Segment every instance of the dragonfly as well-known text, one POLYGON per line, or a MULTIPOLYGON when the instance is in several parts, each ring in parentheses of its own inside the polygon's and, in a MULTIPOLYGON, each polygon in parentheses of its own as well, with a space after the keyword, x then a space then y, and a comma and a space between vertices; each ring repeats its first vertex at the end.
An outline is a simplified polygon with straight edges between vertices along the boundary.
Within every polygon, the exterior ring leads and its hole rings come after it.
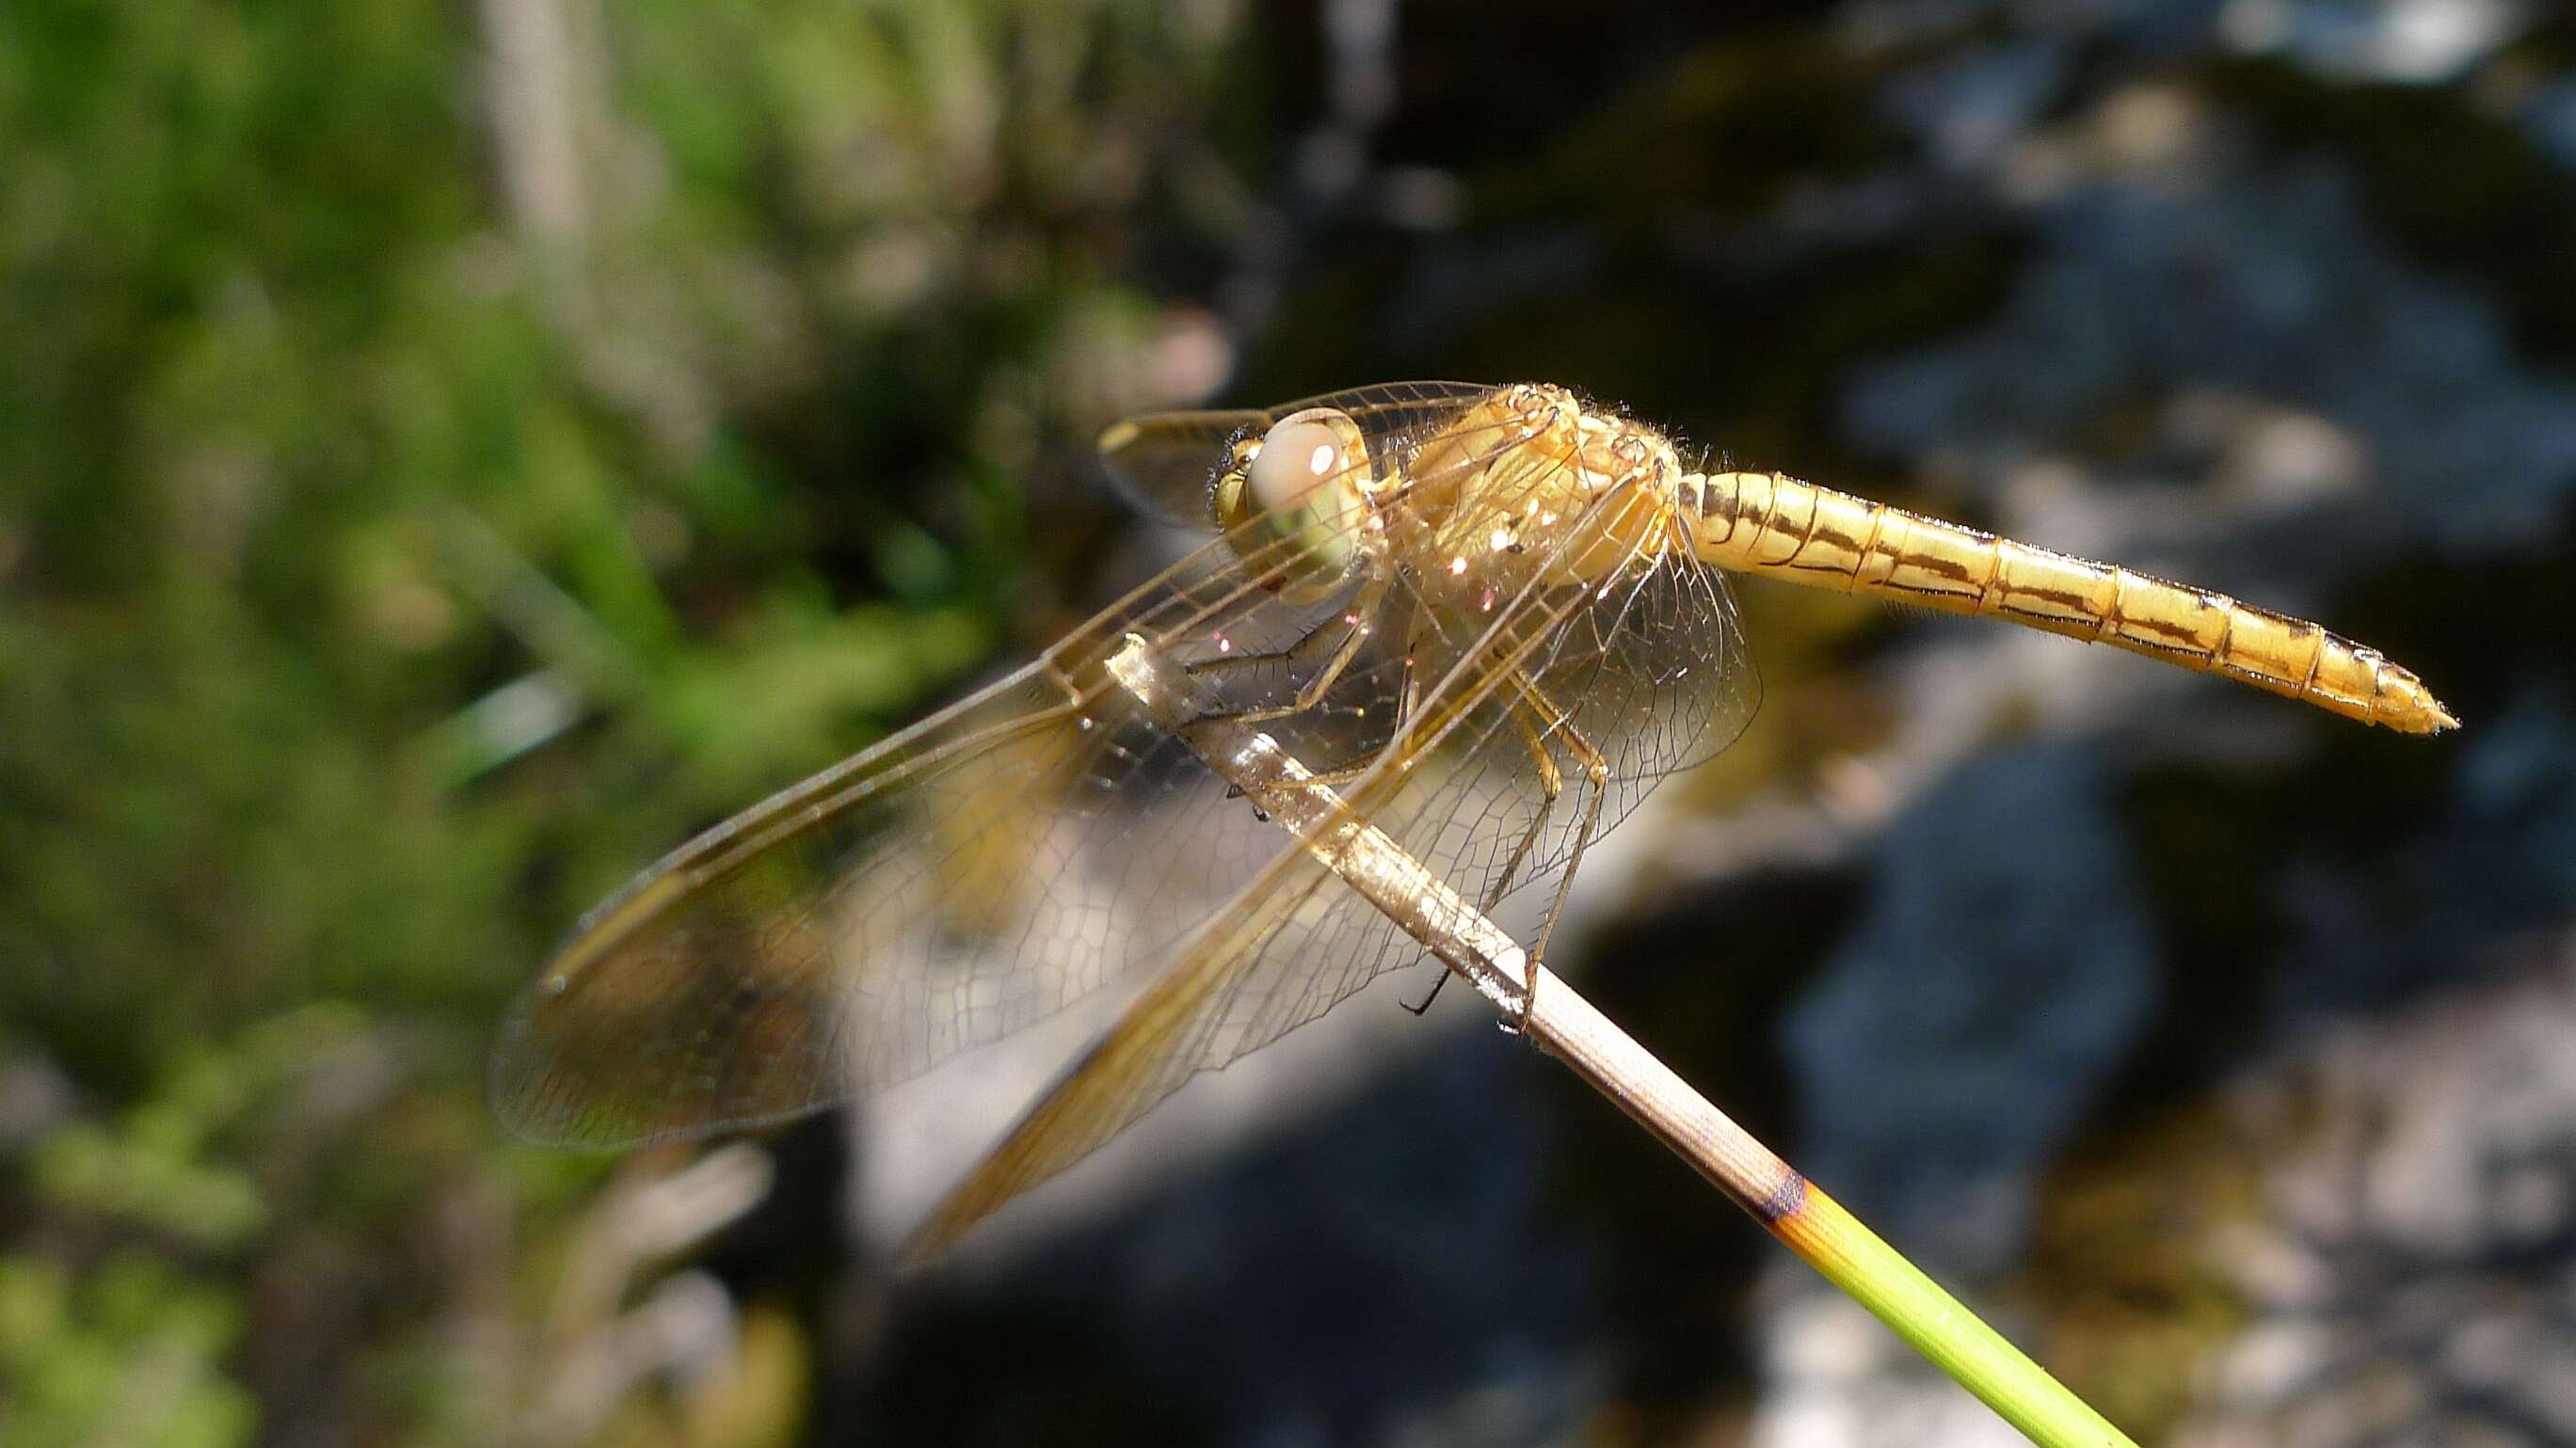
POLYGON ((1127 982, 1133 999, 918 1229, 912 1254, 941 1250, 1003 1204, 1083 1158, 1179 1088, 1313 1020, 1382 974, 1426 959, 1423 943, 1336 874, 1317 820, 1352 824, 1482 911, 1525 901, 1537 912, 1531 983, 1585 853, 1661 780, 1711 758, 1741 734, 1761 694, 1723 575, 1735 571, 2010 621, 2233 678, 2371 725, 2424 735, 2457 725, 2412 672, 2317 624, 2115 565, 2086 561, 1773 473, 1690 469, 1666 433, 1555 385, 1406 382, 1347 390, 1270 408, 1155 413, 1114 424, 1099 439, 1107 469, 1151 511, 1214 536, 999 681, 686 842, 584 917, 509 1012, 491 1056, 488 1094, 507 1129, 534 1142, 603 1149, 759 1127, 875 1095, 1127 982), (1249 794, 1223 755, 1250 742, 1297 764, 1249 794), (1270 810, 1301 790, 1330 808, 1270 810))

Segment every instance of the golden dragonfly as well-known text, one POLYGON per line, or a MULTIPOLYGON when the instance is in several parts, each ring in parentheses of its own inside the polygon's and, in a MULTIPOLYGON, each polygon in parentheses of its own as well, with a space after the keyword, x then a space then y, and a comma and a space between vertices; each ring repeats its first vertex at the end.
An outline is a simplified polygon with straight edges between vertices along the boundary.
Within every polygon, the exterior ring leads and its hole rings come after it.
POLYGON ((490 1092, 503 1122, 526 1139, 605 1148, 761 1125, 874 1094, 1050 1016, 1133 972, 1143 983, 1123 1013, 951 1195, 914 1242, 927 1251, 1102 1144, 1191 1078, 1271 1042, 1425 949, 1239 788, 1209 752, 1253 738, 1302 762, 1294 777, 1488 913, 1508 896, 1542 906, 1530 977, 1586 851, 1660 780, 1727 747, 1754 713, 1759 690, 1721 574, 1734 570, 2008 620, 2235 678, 2373 725, 2430 734, 2456 721, 2405 668, 2324 628, 2215 593, 1990 535, 1772 473, 1690 470, 1664 433, 1550 385, 1421 382, 1362 387, 1268 409, 1159 413, 1115 424, 1099 441, 1107 466, 1152 507, 1217 536, 1000 681, 687 842, 585 917, 511 1011, 493 1055, 490 1092))

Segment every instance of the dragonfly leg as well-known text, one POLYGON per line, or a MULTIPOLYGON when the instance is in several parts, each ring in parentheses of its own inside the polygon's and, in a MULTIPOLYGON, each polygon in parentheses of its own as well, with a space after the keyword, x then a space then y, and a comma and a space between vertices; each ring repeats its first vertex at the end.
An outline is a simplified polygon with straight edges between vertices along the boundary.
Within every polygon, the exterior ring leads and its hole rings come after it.
POLYGON ((1255 724, 1311 711, 1319 704, 1359 654, 1372 632, 1369 621, 1378 611, 1388 588, 1382 577, 1363 587, 1351 604, 1332 621, 1319 624, 1283 650, 1199 660, 1183 666, 1194 677, 1267 664, 1302 662, 1321 650, 1320 640, 1332 639, 1333 647, 1313 677, 1300 687, 1290 703, 1283 706, 1213 710, 1199 716, 1239 724, 1255 724), (1342 626, 1336 635, 1333 622, 1342 626))
POLYGON ((1328 639, 1340 642, 1335 626, 1347 631, 1356 628, 1344 616, 1318 622, 1304 632, 1296 641, 1278 649, 1236 654, 1230 653, 1186 662, 1182 667, 1193 678, 1238 671, 1247 668, 1290 662, 1301 662, 1322 651, 1321 642, 1328 639))
MULTIPOLYGON (((1541 808, 1514 848, 1502 871, 1487 889, 1479 906, 1480 913, 1490 915, 1511 889, 1512 883, 1545 831, 1546 823, 1564 790, 1563 775, 1532 717, 1536 712, 1525 695, 1517 695, 1509 707, 1510 717, 1538 769, 1542 792, 1541 808)), ((1421 1003, 1404 1006, 1415 1015, 1425 1014, 1450 976, 1444 967, 1421 1003)), ((1536 715, 1541 723, 1549 722, 1544 715, 1536 715)))
MULTIPOLYGON (((1522 706, 1533 711, 1546 727, 1537 730, 1522 720, 1523 736, 1540 763, 1546 798, 1538 823, 1543 824, 1560 788, 1558 771, 1547 753, 1546 739, 1560 739, 1590 785, 1581 822, 1543 923, 1527 956, 1524 1000, 1517 1030, 1525 1033, 1534 1010, 1537 984, 1547 949, 1588 846, 1599 830, 1600 816, 1606 799, 1609 774, 1607 758, 1572 721, 1570 712, 1558 706, 1532 681, 1515 669, 1514 678, 1522 706)), ((1514 868, 1536 840, 1537 824, 1515 853, 1514 868)))
POLYGON ((1401 1008, 1418 1017, 1427 1013, 1452 973, 1445 965, 1439 968, 1432 988, 1419 1003, 1398 1002, 1401 1008))
MULTIPOLYGON (((1321 769, 1310 768, 1304 778, 1289 783, 1288 787, 1305 789, 1340 786, 1358 781, 1374 769, 1384 753, 1385 745, 1368 750, 1353 762, 1321 769)), ((1410 659, 1406 663, 1405 685, 1400 695, 1393 728, 1399 730, 1412 715, 1416 698, 1410 659)), ((1290 710, 1201 714, 1200 719, 1224 719, 1230 722, 1257 722, 1296 711, 1290 710)), ((1227 798, 1239 797, 1242 793, 1239 787, 1228 786, 1227 798)))
MULTIPOLYGON (((1538 770, 1542 794, 1541 809, 1524 832, 1502 870, 1479 907, 1482 913, 1491 914, 1511 888, 1512 883, 1542 836, 1545 826, 1564 790, 1564 778, 1539 727, 1530 721, 1535 710, 1525 693, 1513 702, 1511 717, 1538 770)), ((1524 681, 1515 678, 1514 683, 1525 687, 1524 681)), ((1540 715, 1540 724, 1552 722, 1540 715)))

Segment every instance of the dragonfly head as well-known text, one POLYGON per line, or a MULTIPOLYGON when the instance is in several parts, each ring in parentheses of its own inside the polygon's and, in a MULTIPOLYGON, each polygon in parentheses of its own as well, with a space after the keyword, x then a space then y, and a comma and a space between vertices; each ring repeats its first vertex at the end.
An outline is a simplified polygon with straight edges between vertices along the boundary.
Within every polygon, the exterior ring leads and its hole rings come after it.
POLYGON ((1318 407, 1295 412, 1257 434, 1246 428, 1229 443, 1228 454, 1210 488, 1210 506, 1214 524, 1275 591, 1300 600, 1324 597, 1347 578, 1362 546, 1362 529, 1370 513, 1369 491, 1373 480, 1367 443, 1357 423, 1341 410, 1318 407))

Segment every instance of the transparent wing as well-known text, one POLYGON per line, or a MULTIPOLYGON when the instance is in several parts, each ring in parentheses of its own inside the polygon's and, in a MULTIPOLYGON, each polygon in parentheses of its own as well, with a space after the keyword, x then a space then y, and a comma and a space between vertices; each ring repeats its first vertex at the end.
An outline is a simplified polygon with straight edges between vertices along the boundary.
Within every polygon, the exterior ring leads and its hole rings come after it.
POLYGON ((1275 419, 1267 409, 1165 411, 1126 418, 1105 429, 1096 443, 1106 472, 1132 506, 1174 526, 1203 531, 1212 526, 1208 498, 1211 479, 1230 439, 1245 428, 1266 429, 1275 419))
MULTIPOLYGON (((1260 586, 1261 567, 1201 560, 982 692, 687 843, 585 919, 511 1011, 494 1051, 489 1087, 497 1114, 523 1137, 604 1147, 772 1121, 888 1086, 1053 1013, 1138 963, 1159 957, 1259 872, 1288 842, 1240 808, 1186 747, 1142 717, 1096 666, 1129 631, 1183 654, 1259 652, 1304 636, 1311 612, 1282 605, 1260 586)), ((1276 670, 1248 669, 1210 681, 1221 707, 1255 707, 1282 685, 1276 670)), ((1299 733, 1304 748, 1365 744, 1348 714, 1299 733)))
POLYGON ((1553 883, 1581 839, 1596 839, 1625 818, 1661 780, 1713 757, 1738 739, 1760 706, 1760 682, 1723 577, 1676 547, 1633 557, 1613 572, 1579 586, 1542 591, 1534 606, 1475 633, 1450 611, 1421 610, 1437 634, 1415 640, 1416 655, 1440 661, 1458 680, 1503 670, 1503 682, 1483 692, 1446 752, 1457 765, 1434 773, 1444 791, 1421 812, 1426 823, 1401 837, 1411 853, 1436 865, 1468 899, 1509 899, 1553 883), (1598 817, 1586 819, 1597 792, 1598 817))
POLYGON ((1172 524, 1203 531, 1209 528, 1208 488, 1228 441, 1242 428, 1264 430, 1283 417, 1310 407, 1331 406, 1351 415, 1380 456, 1389 456, 1382 444, 1392 438, 1417 436, 1455 416, 1462 408, 1494 390, 1489 385, 1452 382, 1409 382, 1350 389, 1267 408, 1162 412, 1136 416, 1116 423, 1102 433, 1098 445, 1107 472, 1136 505, 1172 524))
POLYGON ((1352 980, 1341 970, 1314 971, 1284 960, 1276 946, 1317 932, 1289 928, 1302 916, 1348 915, 1353 907, 1325 892, 1329 874, 1301 850, 1281 856, 1235 907, 1218 915, 1110 1030, 943 1202, 907 1245, 904 1256, 915 1261, 944 1250, 968 1229, 1016 1196, 1076 1163, 1157 1105, 1199 1071, 1215 1068, 1319 1015, 1376 972, 1352 980), (1258 1020, 1266 1004, 1284 1007, 1275 1025, 1258 1020), (1238 1050, 1228 1038, 1260 1036, 1238 1050))
MULTIPOLYGON (((1402 727, 1340 793, 1351 813, 1376 826, 1471 900, 1485 903, 1559 879, 1580 840, 1607 830, 1664 776, 1733 742, 1758 704, 1758 691, 1723 584, 1678 547, 1641 552, 1605 576, 1574 587, 1528 581, 1489 606, 1481 588, 1430 594, 1406 581, 1376 646, 1394 647, 1425 680, 1402 727)), ((946 1200, 910 1246, 915 1257, 936 1251, 1014 1196, 1079 1160, 1201 1071, 1217 1069, 1317 1017, 1382 973, 1424 959, 1424 949, 1301 850, 1277 858, 1198 933, 1110 1031, 946 1200)))
MULTIPOLYGON (((1296 607, 1271 592, 1298 556, 1263 528, 1257 542, 1215 541, 998 684, 685 844, 584 920, 508 1016, 491 1060, 490 1095, 504 1123, 532 1140, 605 1147, 773 1121, 880 1089, 1048 1016, 1134 966, 1163 957, 1292 843, 1241 807, 1186 746, 1140 714, 1101 667, 1134 634, 1187 666, 1205 665, 1208 708, 1238 714, 1294 704, 1326 658, 1306 645, 1379 620, 1357 616, 1358 578, 1340 596, 1296 607)), ((1271 726, 1291 748, 1327 767, 1369 757, 1392 735, 1407 671, 1383 652, 1345 669, 1329 694, 1271 726)), ((1515 441, 1497 432, 1473 450, 1487 453, 1515 441)), ((1372 441, 1399 451, 1407 439, 1390 431, 1372 441)))

